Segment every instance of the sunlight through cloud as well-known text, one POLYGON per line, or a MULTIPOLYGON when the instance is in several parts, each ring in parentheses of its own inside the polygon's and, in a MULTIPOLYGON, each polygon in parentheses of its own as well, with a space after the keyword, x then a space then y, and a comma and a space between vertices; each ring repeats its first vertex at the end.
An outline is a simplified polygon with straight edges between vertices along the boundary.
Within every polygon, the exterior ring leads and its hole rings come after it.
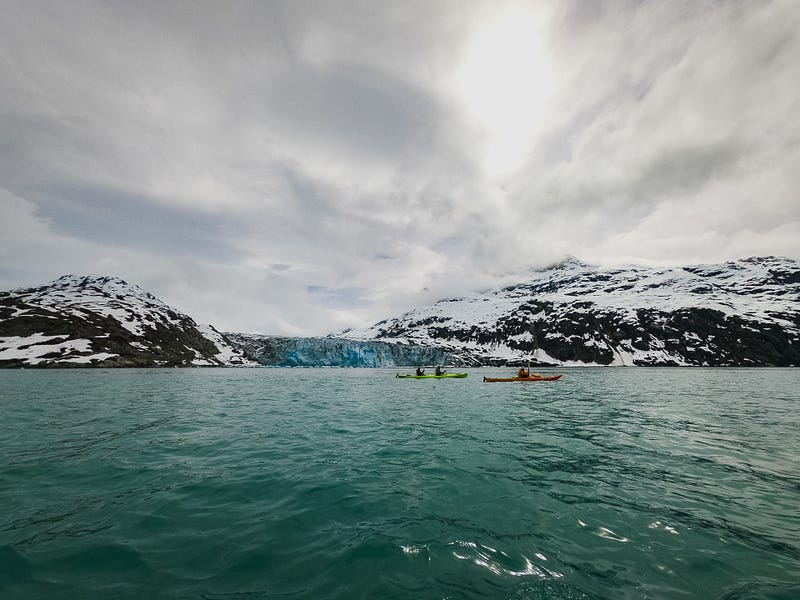
POLYGON ((545 116, 554 86, 554 79, 544 43, 545 31, 545 15, 530 6, 512 5, 481 20, 466 45, 461 62, 454 74, 454 91, 459 104, 472 124, 476 127, 485 139, 480 163, 485 174, 492 179, 498 179, 511 173, 521 165, 545 116))

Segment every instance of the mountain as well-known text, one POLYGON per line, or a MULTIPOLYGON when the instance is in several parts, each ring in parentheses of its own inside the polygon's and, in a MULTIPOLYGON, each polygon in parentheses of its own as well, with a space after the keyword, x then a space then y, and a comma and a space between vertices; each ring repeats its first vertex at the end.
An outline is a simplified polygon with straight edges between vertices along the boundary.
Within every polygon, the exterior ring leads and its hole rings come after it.
POLYGON ((211 326, 202 326, 141 288, 114 277, 66 275, 44 286, 0 293, 0 367, 73 367, 88 366, 111 367, 210 366, 251 364, 240 349, 234 346, 220 333, 211 326))
POLYGON ((650 268, 600 269, 573 259, 533 273, 524 281, 505 288, 444 300, 360 330, 350 330, 329 337, 301 338, 222 333, 208 325, 201 325, 140 288, 115 277, 67 275, 45 286, 0 293, 0 367, 92 367, 219 366, 239 365, 384 367, 447 364, 463 366, 536 364, 545 365, 800 366, 800 262, 788 258, 760 257, 719 264, 657 269, 650 268))
POLYGON ((440 348, 450 363, 466 365, 497 365, 530 363, 548 365, 800 366, 800 262, 788 258, 760 257, 719 264, 657 269, 652 268, 600 269, 573 259, 533 273, 528 280, 505 288, 441 301, 360 330, 350 330, 340 335, 354 340, 412 344, 440 348))

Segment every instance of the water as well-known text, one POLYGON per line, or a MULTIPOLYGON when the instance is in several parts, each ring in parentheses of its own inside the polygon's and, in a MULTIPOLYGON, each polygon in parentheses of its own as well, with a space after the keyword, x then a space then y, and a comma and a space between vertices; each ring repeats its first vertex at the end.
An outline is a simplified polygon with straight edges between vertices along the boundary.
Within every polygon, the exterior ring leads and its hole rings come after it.
POLYGON ((483 384, 480 376, 505 370, 474 370, 463 380, 396 380, 392 371, 351 369, 225 369, 0 371, 0 598, 194 598, 236 600, 270 598, 384 598, 637 599, 651 598, 800 599, 800 369, 568 369, 560 382, 483 384))

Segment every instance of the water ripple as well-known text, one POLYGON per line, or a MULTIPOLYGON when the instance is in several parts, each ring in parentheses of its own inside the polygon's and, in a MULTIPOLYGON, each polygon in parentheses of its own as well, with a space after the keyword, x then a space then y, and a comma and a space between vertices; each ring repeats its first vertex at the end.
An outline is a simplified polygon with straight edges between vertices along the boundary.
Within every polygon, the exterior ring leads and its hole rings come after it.
POLYGON ((797 370, 659 369, 572 369, 555 386, 482 386, 480 369, 461 381, 406 382, 382 370, 203 369, 146 371, 0 372, 0 448, 0 597, 124 597, 233 599, 268 598, 482 598, 606 600, 652 598, 795 598, 800 580, 800 467, 800 419, 796 410, 797 370))

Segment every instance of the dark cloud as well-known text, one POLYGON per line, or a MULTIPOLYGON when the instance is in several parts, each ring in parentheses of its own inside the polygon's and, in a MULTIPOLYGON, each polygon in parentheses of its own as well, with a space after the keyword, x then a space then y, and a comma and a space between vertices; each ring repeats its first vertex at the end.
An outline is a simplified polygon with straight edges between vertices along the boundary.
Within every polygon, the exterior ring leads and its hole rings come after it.
POLYGON ((188 255, 205 260, 228 262, 243 259, 242 252, 229 242, 242 230, 239 225, 218 214, 210 214, 156 202, 131 193, 107 188, 76 187, 65 185, 41 194, 38 202, 39 214, 53 225, 54 231, 99 245, 121 246, 132 250, 149 251, 164 255, 188 255))
POLYGON ((313 138, 334 152, 354 152, 359 156, 397 158, 415 149, 415 145, 437 121, 437 105, 432 99, 407 81, 363 66, 337 64, 322 68, 298 66, 275 80, 263 99, 276 121, 277 128, 313 138))
POLYGON ((331 308, 341 308, 352 309, 353 307, 360 308, 364 307, 368 305, 366 298, 367 292, 367 288, 329 288, 325 286, 310 285, 305 288, 315 302, 331 308))
POLYGON ((666 149, 641 166, 629 188, 634 198, 644 201, 653 201, 660 198, 695 194, 710 182, 727 176, 733 172, 744 152, 734 141, 720 144, 692 145, 666 149))

